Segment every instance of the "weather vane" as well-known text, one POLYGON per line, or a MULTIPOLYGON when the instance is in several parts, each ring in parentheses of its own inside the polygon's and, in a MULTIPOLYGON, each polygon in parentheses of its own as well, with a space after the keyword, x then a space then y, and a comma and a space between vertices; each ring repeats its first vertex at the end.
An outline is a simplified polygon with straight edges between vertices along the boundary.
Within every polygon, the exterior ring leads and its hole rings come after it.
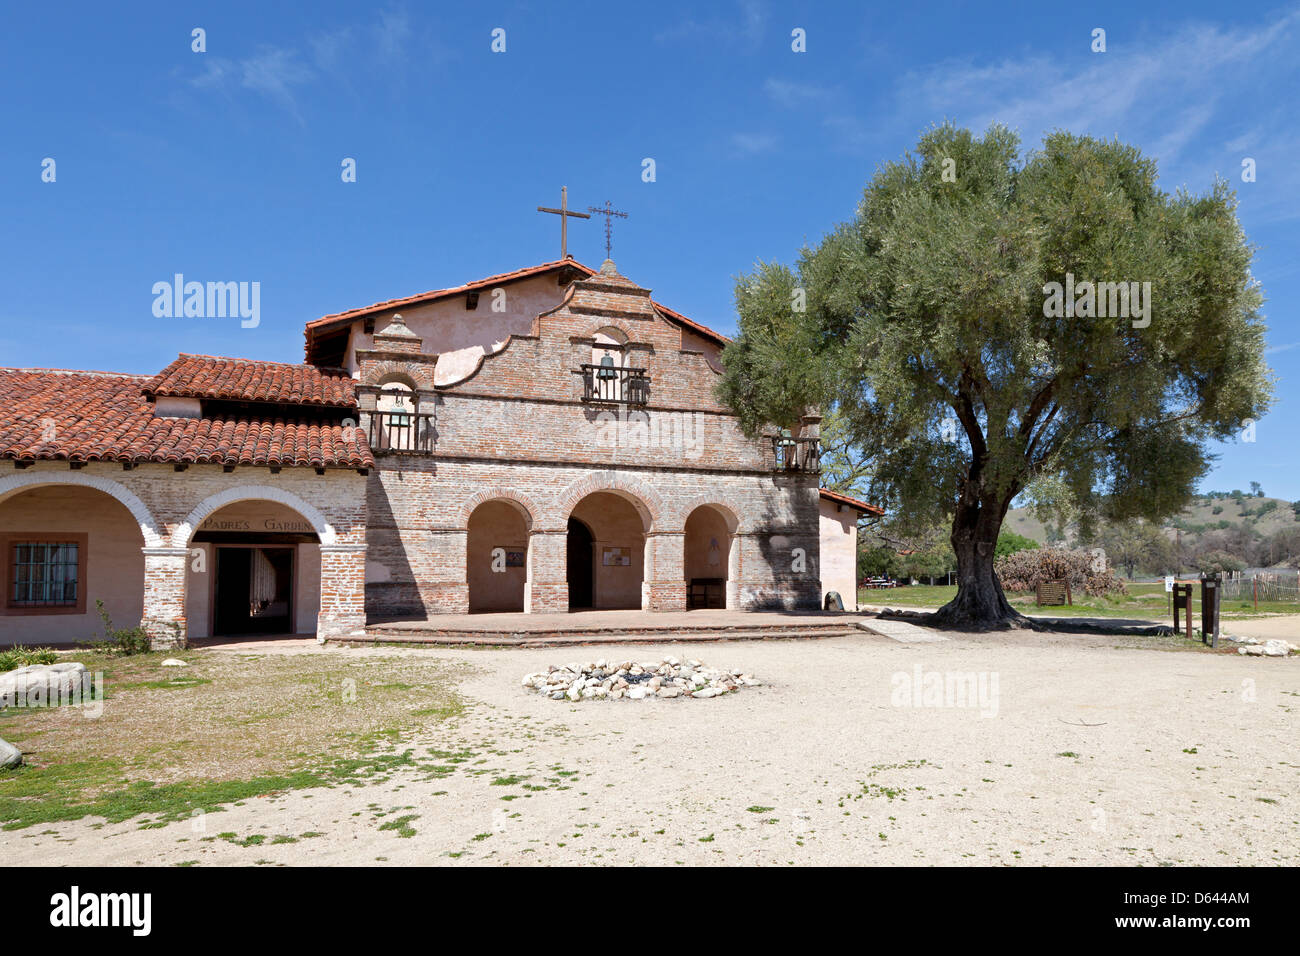
POLYGON ((606 220, 605 226, 606 242, 606 260, 612 259, 612 217, 628 218, 627 214, 613 209, 608 199, 603 207, 588 206, 589 212, 603 215, 606 220))

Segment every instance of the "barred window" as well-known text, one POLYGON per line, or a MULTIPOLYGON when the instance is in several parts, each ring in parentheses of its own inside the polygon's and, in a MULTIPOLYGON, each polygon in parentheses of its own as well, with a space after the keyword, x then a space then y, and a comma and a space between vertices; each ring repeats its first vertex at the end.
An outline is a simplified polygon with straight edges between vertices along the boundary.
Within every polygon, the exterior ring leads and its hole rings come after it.
POLYGON ((60 607, 75 607, 79 604, 80 574, 80 543, 71 541, 13 541, 11 545, 11 583, 9 607, 25 608, 60 607))

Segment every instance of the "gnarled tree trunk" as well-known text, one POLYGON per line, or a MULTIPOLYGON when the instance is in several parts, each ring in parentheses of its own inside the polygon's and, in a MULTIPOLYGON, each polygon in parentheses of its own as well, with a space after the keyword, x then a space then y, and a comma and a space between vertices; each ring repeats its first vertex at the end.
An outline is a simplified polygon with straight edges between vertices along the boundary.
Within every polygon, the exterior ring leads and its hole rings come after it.
POLYGON ((932 620, 935 624, 961 629, 984 630, 1027 626, 1029 620, 1011 607, 994 572, 995 549, 1001 526, 1011 500, 961 501, 954 516, 951 540, 957 563, 958 592, 954 599, 934 613, 932 620))

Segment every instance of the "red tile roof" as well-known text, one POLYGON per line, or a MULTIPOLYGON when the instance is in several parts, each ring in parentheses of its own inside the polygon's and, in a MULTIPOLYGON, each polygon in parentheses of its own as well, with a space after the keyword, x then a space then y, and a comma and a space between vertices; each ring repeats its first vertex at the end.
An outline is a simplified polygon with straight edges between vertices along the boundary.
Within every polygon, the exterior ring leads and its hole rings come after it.
POLYGON ((240 401, 267 402, 348 408, 356 405, 352 379, 345 370, 322 368, 315 366, 183 353, 144 386, 146 396, 152 398, 159 395, 240 401))
POLYGON ((152 380, 144 376, 60 370, 0 368, 0 401, 7 411, 0 421, 0 459, 92 461, 118 461, 321 467, 372 468, 375 462, 361 430, 317 419, 306 412, 296 417, 291 409, 284 415, 215 415, 195 419, 154 417, 154 409, 141 392, 152 380))
POLYGON ((857 499, 825 488, 820 488, 820 496, 825 499, 854 508, 864 513, 879 516, 884 514, 884 509, 857 499))
MULTIPOLYGON (((496 286, 567 267, 593 277, 599 272, 573 259, 561 259, 496 275, 455 287, 433 290, 324 316, 307 324, 305 330, 307 356, 310 361, 312 346, 316 333, 344 325, 355 319, 379 312, 415 304, 421 304, 496 286)), ((700 335, 723 345, 731 341, 727 337, 656 302, 655 306, 671 320, 683 325, 700 335)))

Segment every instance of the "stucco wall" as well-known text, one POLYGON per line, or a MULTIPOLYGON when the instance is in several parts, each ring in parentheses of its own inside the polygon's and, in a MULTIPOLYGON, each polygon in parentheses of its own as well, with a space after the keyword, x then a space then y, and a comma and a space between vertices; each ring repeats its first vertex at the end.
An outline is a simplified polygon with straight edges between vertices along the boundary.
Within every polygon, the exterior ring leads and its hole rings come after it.
MULTIPOLYGON (((441 385, 457 381, 473 373, 485 355, 499 351, 512 334, 530 334, 538 314, 554 307, 560 300, 564 291, 552 273, 517 281, 501 287, 503 295, 497 299, 491 289, 480 290, 477 309, 466 309, 466 296, 458 295, 424 305, 396 309, 376 317, 375 327, 381 331, 387 326, 393 312, 400 312, 408 328, 424 339, 424 352, 439 354, 435 380, 441 385), (493 304, 498 301, 504 305, 504 311, 493 311, 493 304)), ((364 333, 362 319, 354 323, 345 366, 354 374, 357 370, 356 351, 373 347, 373 336, 364 333)))
MULTIPOLYGON (((196 465, 178 472, 170 465, 146 463, 125 471, 118 463, 91 463, 75 471, 62 462, 40 462, 20 471, 0 462, 0 513, 13 514, 9 499, 36 490, 91 495, 88 505, 73 513, 68 530, 92 529, 104 514, 117 513, 121 519, 114 533, 135 543, 116 552, 114 576, 120 579, 121 596, 132 601, 131 608, 114 615, 115 625, 133 624, 143 619, 148 628, 165 639, 168 621, 188 626, 188 610, 192 609, 200 622, 207 619, 203 602, 188 606, 186 592, 191 588, 192 534, 214 511, 250 497, 283 506, 308 520, 325 543, 315 547, 320 570, 318 617, 314 626, 310 618, 311 602, 298 606, 297 630, 309 633, 317 626, 345 632, 364 624, 365 477, 349 469, 330 469, 320 476, 311 468, 285 469, 278 473, 262 467, 241 467, 227 473, 220 466, 196 465)), ((299 562, 299 576, 310 574, 311 562, 299 562)), ((6 631, 11 625, 0 623, 0 641, 6 631)), ((81 640, 93 635, 79 633, 68 639, 81 640)), ((96 573, 92 565, 87 572, 93 583, 96 573)), ((93 609, 94 590, 87 610, 93 609)))
POLYGON ((819 498, 819 524, 821 543, 821 582, 823 607, 826 591, 837 591, 840 595, 846 610, 857 611, 856 565, 858 512, 846 507, 841 512, 835 502, 819 498))
MULTIPOLYGON (((128 509, 108 495, 90 488, 73 486, 47 486, 7 496, 0 504, 0 533, 29 533, 37 540, 49 533, 86 533, 88 549, 85 576, 85 612, 81 614, 32 612, 5 609, 12 582, 6 579, 4 600, 0 600, 0 644, 57 644, 103 639, 102 625, 94 602, 102 599, 115 627, 135 627, 142 619, 144 558, 141 549, 144 543, 140 530, 128 509)), ((8 567, 7 554, 0 567, 8 567)))

